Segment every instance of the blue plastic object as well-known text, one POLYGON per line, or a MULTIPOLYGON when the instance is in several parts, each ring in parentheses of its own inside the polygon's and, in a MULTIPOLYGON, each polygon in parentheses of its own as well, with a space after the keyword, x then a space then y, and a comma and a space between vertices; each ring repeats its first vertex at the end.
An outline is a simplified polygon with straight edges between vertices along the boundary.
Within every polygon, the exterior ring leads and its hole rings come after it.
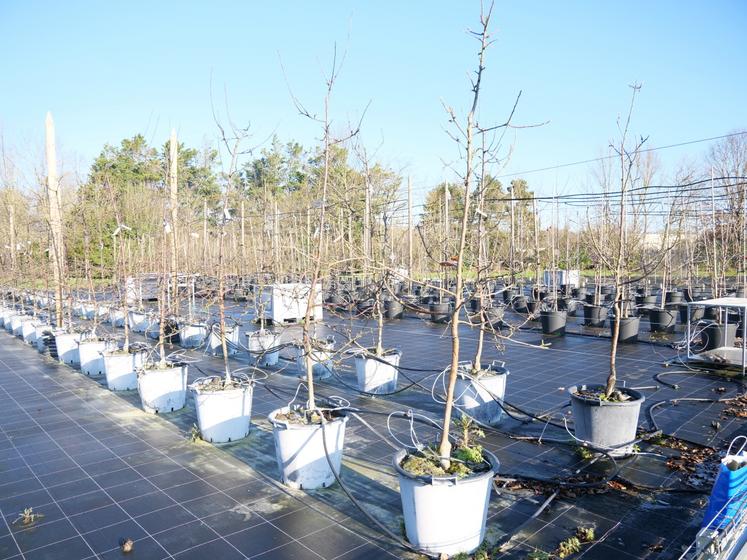
POLYGON ((720 530, 725 528, 732 520, 738 520, 743 515, 747 502, 747 454, 745 450, 747 443, 747 436, 738 436, 731 442, 725 458, 721 460, 718 474, 714 483, 704 517, 702 527, 720 530), (735 470, 728 469, 727 464, 733 461, 742 462, 742 467, 735 470), (731 451, 733 446, 740 438, 745 441, 734 455, 731 451))

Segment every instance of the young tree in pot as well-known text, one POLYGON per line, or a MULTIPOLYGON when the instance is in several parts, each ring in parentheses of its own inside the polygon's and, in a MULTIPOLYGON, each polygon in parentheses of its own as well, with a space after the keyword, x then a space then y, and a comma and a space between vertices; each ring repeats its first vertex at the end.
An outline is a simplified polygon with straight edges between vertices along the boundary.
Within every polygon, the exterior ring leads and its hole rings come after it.
POLYGON ((172 234, 172 229, 176 225, 170 223, 167 212, 166 201, 164 201, 163 209, 164 223, 161 241, 161 275, 159 285, 158 308, 159 313, 158 330, 158 350, 160 358, 158 362, 148 361, 138 371, 138 388, 143 408, 146 412, 156 413, 173 411, 183 408, 186 400, 187 378, 187 364, 167 359, 165 349, 166 340, 167 308, 167 286, 174 272, 169 269, 168 260, 168 236, 172 234))
POLYGON ((582 385, 569 388, 573 413, 575 437, 593 448, 603 450, 613 456, 625 456, 632 452, 635 439, 640 411, 644 398, 638 391, 617 388, 617 357, 624 291, 623 284, 626 274, 626 231, 627 199, 640 149, 645 140, 641 137, 632 150, 626 146, 634 103, 640 86, 634 83, 629 112, 625 122, 620 124, 621 139, 618 147, 614 148, 620 165, 620 185, 617 230, 610 258, 613 268, 616 292, 614 302, 614 322, 610 349, 609 370, 605 385, 582 385))
POLYGON ((348 418, 337 406, 323 407, 317 403, 314 382, 314 353, 322 350, 313 335, 314 329, 312 322, 317 304, 317 294, 321 292, 322 273, 327 226, 327 202, 331 179, 330 175, 332 148, 358 133, 356 129, 346 139, 336 139, 332 137, 329 111, 332 92, 339 71, 338 62, 335 55, 330 72, 326 78, 323 117, 315 117, 294 97, 294 103, 300 114, 320 125, 323 133, 322 166, 317 178, 319 216, 316 231, 316 242, 310 253, 310 281, 302 296, 306 297, 306 309, 302 327, 302 360, 305 365, 306 384, 308 393, 306 403, 298 405, 289 405, 272 411, 268 418, 273 428, 277 461, 283 483, 296 488, 310 489, 329 486, 335 482, 335 475, 331 469, 339 473, 341 468, 345 428, 348 418))
POLYGON ((228 197, 235 179, 241 142, 248 135, 248 129, 233 129, 232 139, 228 139, 223 128, 221 128, 222 141, 230 156, 230 166, 226 176, 226 183, 222 205, 222 217, 219 222, 218 243, 218 303, 220 338, 224 370, 224 376, 214 376, 197 379, 189 386, 193 392, 201 436, 204 440, 214 443, 232 442, 240 439, 249 434, 253 391, 253 379, 245 375, 232 375, 229 360, 226 324, 225 297, 225 248, 226 226, 232 219, 228 197))
MULTIPOLYGON (((447 107, 450 123, 455 127, 459 143, 464 142, 465 171, 463 177, 464 206, 461 221, 456 259, 455 307, 451 314, 450 332, 452 343, 451 364, 445 373, 448 377, 441 435, 437 443, 415 451, 402 450, 393 459, 398 475, 407 537, 414 547, 427 554, 447 555, 473 552, 483 540, 492 478, 498 467, 498 458, 466 438, 461 438, 454 447, 449 437, 460 362, 459 318, 463 305, 464 263, 467 231, 469 222, 474 160, 474 134, 486 132, 475 123, 486 51, 490 43, 488 31, 492 7, 482 13, 480 30, 471 34, 480 42, 478 65, 472 85, 472 101, 464 126, 460 125, 453 110, 447 107), (453 516, 443 514, 450 511, 460 512, 458 523, 453 516)), ((509 127, 511 119, 510 115, 508 121, 500 126, 509 127)))
POLYGON ((558 310, 558 303, 559 294, 558 285, 558 275, 559 275, 557 254, 558 232, 558 215, 557 200, 556 198, 555 211, 555 221, 550 238, 551 249, 550 270, 551 277, 550 286, 550 297, 549 304, 545 303, 544 307, 541 311, 540 315, 542 330, 543 334, 547 335, 564 336, 567 317, 567 312, 564 310, 558 310))

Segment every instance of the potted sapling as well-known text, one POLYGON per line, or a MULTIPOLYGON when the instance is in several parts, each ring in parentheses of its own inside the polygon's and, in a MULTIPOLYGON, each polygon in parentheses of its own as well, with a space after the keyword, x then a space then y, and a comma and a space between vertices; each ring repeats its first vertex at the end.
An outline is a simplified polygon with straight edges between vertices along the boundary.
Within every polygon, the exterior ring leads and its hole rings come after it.
POLYGON ((634 85, 630 110, 625 124, 622 128, 622 136, 619 148, 615 148, 620 164, 620 181, 618 229, 611 256, 615 282, 614 316, 609 359, 609 371, 604 385, 592 384, 569 387, 574 425, 575 438, 593 449, 601 450, 615 457, 626 456, 634 452, 634 448, 641 406, 645 397, 636 390, 617 387, 616 359, 618 350, 624 291, 621 287, 625 277, 626 257, 626 229, 627 195, 632 182, 632 172, 640 149, 645 139, 641 138, 633 150, 626 148, 627 133, 635 97, 640 86, 634 85))
POLYGON ((401 353, 400 349, 384 349, 383 342, 384 312, 382 302, 382 289, 385 281, 383 277, 374 294, 373 314, 377 322, 376 343, 374 347, 365 349, 361 352, 355 355, 354 361, 356 370, 358 389, 364 393, 373 394, 386 394, 396 391, 401 353))
POLYGON ((112 340, 98 336, 97 332, 99 317, 96 304, 96 292, 93 283, 89 256, 88 251, 88 234, 86 230, 84 239, 85 247, 85 270, 89 293, 93 303, 88 304, 87 309, 92 310, 91 318, 93 322, 90 335, 78 341, 78 349, 81 371, 89 376, 97 376, 104 374, 104 366, 103 353, 116 348, 116 344, 112 340))
POLYGON ((130 230, 126 225, 120 223, 112 234, 119 249, 117 286, 119 298, 119 308, 111 307, 112 312, 116 309, 120 312, 118 316, 122 318, 122 324, 124 331, 124 339, 122 347, 105 350, 102 354, 104 365, 104 372, 108 388, 113 391, 120 391, 137 389, 137 372, 144 364, 147 357, 147 349, 139 345, 130 344, 130 332, 129 321, 125 320, 127 309, 127 291, 125 281, 127 277, 124 246, 124 233, 130 230))
MULTIPOLYGON (((200 432, 202 439, 212 443, 234 442, 243 438, 249 434, 253 391, 253 379, 245 375, 232 374, 230 369, 225 307, 225 261, 224 241, 226 224, 231 218, 226 194, 223 200, 223 218, 220 223, 218 250, 218 321, 224 371, 224 376, 210 376, 197 379, 189 387, 193 393, 200 432)), ((227 175, 227 184, 226 193, 232 192, 231 186, 236 167, 236 160, 238 153, 238 139, 236 144, 229 148, 231 155, 231 168, 227 175)))
POLYGON ((195 314, 195 286, 196 278, 192 276, 189 280, 188 308, 186 321, 179 323, 179 342, 182 347, 189 348, 197 348, 203 345, 207 336, 208 328, 206 323, 198 320, 195 314))
POLYGON ((255 287, 254 294, 255 317, 259 324, 259 330, 246 333, 247 341, 247 347, 250 357, 257 366, 273 366, 277 365, 279 359, 280 333, 274 331, 267 328, 267 317, 266 317, 268 301, 272 297, 272 293, 266 293, 264 287, 264 274, 260 274, 258 283, 255 287))
MULTIPOLYGON (((303 355, 307 393, 306 403, 294 404, 295 398, 286 406, 275 410, 269 414, 268 419, 272 426, 276 456, 282 482, 294 488, 310 489, 331 486, 335 481, 335 473, 340 473, 341 467, 346 423, 348 419, 343 408, 337 405, 320 406, 315 396, 313 351, 315 346, 312 334, 312 317, 317 309, 317 295, 321 295, 321 282, 326 238, 327 200, 331 180, 330 175, 332 146, 344 141, 332 138, 330 131, 329 102, 338 71, 334 64, 331 73, 327 78, 324 108, 324 116, 322 120, 323 134, 322 166, 317 177, 317 186, 320 191, 319 210, 317 236, 309 263, 311 267, 310 281, 299 295, 306 298, 305 313, 302 325, 303 355)), ((301 105, 295 104, 301 114, 313 119, 301 105)))
POLYGON ((469 436, 469 430, 452 444, 450 432, 456 387, 460 369, 459 317, 463 306, 464 262, 473 170, 474 145, 473 134, 480 131, 475 122, 485 53, 490 42, 488 31, 491 9, 481 15, 481 30, 472 34, 480 41, 479 60, 473 84, 473 100, 464 126, 460 125, 454 111, 447 107, 450 123, 457 128, 464 150, 466 164, 463 179, 464 199, 456 258, 454 295, 455 301, 450 320, 450 331, 452 344, 451 363, 446 372, 448 379, 440 437, 437 442, 411 449, 402 449, 394 456, 394 467, 398 476, 406 536, 414 548, 423 553, 431 555, 449 556, 463 553, 469 554, 478 548, 483 541, 493 478, 499 467, 498 459, 469 436))
MULTIPOLYGON (((564 336, 567 318, 567 311, 558 309, 558 279, 559 273, 557 259, 557 218, 555 225, 552 229, 551 244, 551 259, 550 300, 549 304, 545 303, 540 313, 540 319, 543 334, 547 335, 564 336)), ((556 217, 557 215, 557 198, 556 200, 556 217)))
POLYGON ((163 273, 160 278, 158 303, 159 317, 158 361, 147 360, 137 372, 138 390, 143 408, 146 412, 153 413, 169 412, 183 408, 185 404, 187 383, 187 371, 188 367, 186 363, 167 359, 165 351, 166 335, 165 331, 166 327, 167 285, 170 276, 166 264, 166 241, 165 236, 171 232, 171 224, 165 221, 162 249, 163 273))
POLYGON ((668 288, 672 271, 672 254, 670 244, 671 229, 675 204, 673 203, 670 207, 665 226, 664 235, 662 241, 662 252, 665 252, 662 274, 660 298, 658 306, 649 310, 649 319, 650 331, 653 333, 673 333, 675 329, 677 314, 674 309, 667 307, 667 300, 668 288))

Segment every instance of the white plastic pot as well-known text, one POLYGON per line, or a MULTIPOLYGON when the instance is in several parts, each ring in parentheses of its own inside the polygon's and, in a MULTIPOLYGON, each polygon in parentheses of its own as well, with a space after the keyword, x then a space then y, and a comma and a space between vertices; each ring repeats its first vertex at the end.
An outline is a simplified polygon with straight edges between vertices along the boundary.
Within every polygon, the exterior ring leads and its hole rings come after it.
POLYGON ((22 331, 24 323, 33 319, 30 315, 20 314, 18 315, 14 315, 11 320, 11 328, 12 334, 18 337, 22 337, 22 331))
POLYGON ((247 383, 236 387, 223 390, 206 390, 201 388, 202 383, 209 382, 209 378, 197 381, 189 387, 193 390, 199 428, 203 440, 213 443, 221 443, 237 441, 247 436, 250 429, 250 424, 253 390, 252 384, 247 383))
POLYGON ((179 325, 179 333, 180 345, 186 348, 196 348, 202 346, 207 336, 207 325, 203 323, 188 323, 179 325))
POLYGON ((454 400, 455 406, 482 424, 491 425, 499 424, 503 416, 503 410, 501 404, 505 395, 508 371, 502 362, 493 362, 480 376, 471 375, 471 365, 461 366, 458 370, 454 393, 454 400))
POLYGON ((187 365, 172 365, 164 368, 153 366, 140 369, 137 374, 139 392, 143 409, 150 413, 161 413, 175 411, 184 407, 186 398, 187 376, 187 365))
POLYGON ((4 323, 4 327, 7 332, 13 334, 13 321, 16 316, 18 316, 18 312, 12 311, 6 315, 4 323))
POLYGON ((104 371, 108 388, 113 391, 136 390, 138 386, 137 370, 141 368, 145 362, 148 351, 144 350, 130 351, 125 353, 121 350, 110 350, 103 353, 104 371))
POLYGON ((78 349, 78 342, 81 338, 81 333, 71 333, 62 331, 54 333, 55 339, 55 345, 59 361, 71 366, 80 365, 80 359, 78 349))
POLYGON ((54 331, 53 327, 48 324, 40 324, 42 323, 36 325, 35 330, 35 345, 38 351, 41 353, 45 352, 46 346, 45 336, 54 331))
POLYGON ((129 310, 128 315, 129 326, 132 331, 136 333, 144 333, 149 325, 149 319, 147 314, 143 311, 129 310))
POLYGON ((402 353, 398 350, 390 350, 385 352, 383 356, 378 356, 374 357, 370 354, 359 354, 355 356, 355 365, 359 390, 366 393, 379 394, 385 394, 394 392, 396 390, 398 378, 398 368, 402 353))
POLYGON ((37 319, 32 319, 22 323, 21 332, 22 337, 25 343, 32 345, 35 344, 36 338, 36 326, 42 323, 37 319))
MULTIPOLYGON (((210 331, 208 337, 208 352, 214 356, 222 356, 222 344, 219 325, 215 325, 210 331)), ((228 355, 234 355, 238 352, 239 344, 239 326, 233 327, 226 327, 226 333, 225 333, 228 355)))
POLYGON ((106 351, 116 349, 116 344, 112 341, 103 340, 95 338, 78 341, 81 371, 87 375, 91 376, 95 376, 104 374, 104 362, 102 354, 106 351))
MULTIPOLYGON (((331 376, 333 365, 332 360, 334 341, 323 342, 317 341, 316 342, 309 353, 309 357, 312 363, 312 370, 314 378, 320 379, 324 379, 331 376)), ((302 346, 298 348, 298 354, 296 360, 297 368, 301 376, 306 376, 306 354, 302 346)))
POLYGON ((483 450, 483 457, 491 463, 491 470, 463 478, 452 476, 441 477, 415 476, 405 471, 400 465, 407 453, 404 449, 395 455, 394 466, 398 474, 406 535, 409 542, 422 553, 436 556, 445 555, 450 556, 462 553, 469 554, 478 548, 484 540, 487 514, 493 478, 499 469, 499 460, 491 453, 483 450))
POLYGON ((121 309, 111 308, 108 313, 109 313, 109 320, 110 324, 114 327, 124 327, 125 316, 125 312, 121 309))
POLYGON ((15 312, 11 309, 6 307, 3 307, 0 311, 0 326, 1 326, 5 327, 6 323, 6 320, 9 320, 10 316, 15 312))
MULTIPOLYGON (((277 415, 289 412, 289 407, 283 407, 270 413, 268 418, 273 427, 276 455, 282 482, 287 485, 299 489, 311 489, 330 486, 336 481, 326 457, 321 423, 308 425, 288 423, 277 419, 277 415)), ((324 428, 329 456, 336 472, 340 473, 343 451, 345 428, 348 416, 341 416, 324 424, 324 428)))
POLYGON ((279 355, 279 350, 275 350, 271 352, 266 351, 278 347, 279 343, 280 335, 274 332, 261 330, 253 332, 246 333, 247 339, 247 346, 250 353, 250 358, 257 366, 273 366, 278 363, 279 355))

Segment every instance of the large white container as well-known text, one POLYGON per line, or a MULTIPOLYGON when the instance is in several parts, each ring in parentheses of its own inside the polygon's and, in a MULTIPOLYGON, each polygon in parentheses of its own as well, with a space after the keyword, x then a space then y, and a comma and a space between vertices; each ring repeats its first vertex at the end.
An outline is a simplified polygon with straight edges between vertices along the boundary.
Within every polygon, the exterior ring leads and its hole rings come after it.
POLYGON ((187 376, 187 365, 174 365, 163 368, 151 366, 138 370, 138 388, 143 408, 147 413, 162 413, 174 411, 184 407, 186 398, 187 376))
POLYGON ((214 390, 204 388, 205 383, 210 383, 210 378, 195 381, 190 387, 193 391, 199 427, 202 439, 212 443, 223 443, 237 441, 247 436, 250 428, 253 388, 248 381, 234 388, 214 390))
POLYGON ((10 318, 14 312, 11 308, 3 307, 0 311, 0 326, 6 327, 6 319, 10 318))
POLYGON ((471 365, 467 364, 459 366, 454 392, 454 402, 456 407, 482 424, 491 425, 499 424, 503 416, 503 410, 501 404, 505 395, 507 379, 509 373, 503 362, 493 362, 489 367, 484 369, 482 374, 475 376, 471 374, 471 365))
POLYGON ((576 269, 574 270, 565 270, 558 269, 554 270, 544 270, 544 285, 549 287, 553 285, 553 279, 556 288, 559 289, 563 285, 570 285, 576 287, 580 287, 580 271, 576 269))
POLYGON ((78 349, 78 342, 81 338, 81 333, 71 333, 63 331, 57 331, 54 333, 55 339, 55 344, 58 356, 58 360, 62 363, 73 366, 80 365, 80 359, 78 349))
POLYGON ((385 394, 394 392, 396 390, 398 378, 398 368, 402 353, 398 350, 389 350, 384 352, 384 355, 379 357, 373 357, 371 353, 362 353, 355 356, 355 365, 359 390, 366 393, 377 394, 385 394))
POLYGON ((280 334, 274 332, 263 330, 246 333, 247 339, 247 346, 250 353, 250 358, 257 366, 273 366, 277 364, 279 359, 279 350, 267 351, 276 348, 280 345, 280 334))
POLYGON ((81 371, 87 375, 92 376, 96 376, 104 374, 104 364, 103 353, 116 348, 116 343, 98 338, 89 338, 78 342, 81 371))
MULTIPOLYGON (((261 294, 262 310, 265 318, 277 323, 298 322, 305 318, 308 303, 311 291, 311 285, 307 283, 284 283, 265 286, 261 294)), ((322 287, 321 283, 317 283, 313 294, 312 317, 314 321, 321 321, 323 317, 323 310, 322 287)))
MULTIPOLYGON (((330 486, 336 481, 326 457, 321 423, 307 425, 290 423, 277 419, 277 415, 289 412, 289 407, 283 407, 270 413, 268 418, 273 427, 273 435, 275 442, 276 457, 283 483, 296 489, 311 489, 330 486)), ((340 473, 343 451, 345 428, 348 416, 341 416, 324 424, 324 428, 329 456, 336 473, 340 473)))
POLYGON ((202 323, 179 323, 179 333, 180 345, 186 348, 196 348, 202 346, 207 336, 208 329, 206 324, 202 323))
POLYGON ((499 460, 491 453, 483 451, 484 458, 490 462, 492 468, 486 472, 462 478, 451 476, 440 477, 416 476, 405 471, 400 465, 406 454, 404 449, 395 455, 394 466, 398 474, 407 540, 422 553, 435 556, 446 555, 450 556, 462 553, 469 554, 478 548, 485 538, 485 527, 493 477, 499 470, 499 460))
POLYGON ((149 325, 149 319, 148 315, 145 311, 133 310, 128 310, 128 316, 129 326, 132 331, 136 333, 144 333, 149 325))
POLYGON ((147 355, 147 350, 138 350, 126 352, 118 349, 104 352, 103 358, 104 362, 104 371, 106 378, 108 388, 113 391, 134 390, 138 388, 137 370, 141 368, 145 362, 147 355))
MULTIPOLYGON (((214 356, 222 356, 222 343, 220 333, 220 327, 216 323, 210 330, 208 337, 208 341, 207 348, 209 353, 214 356)), ((227 350, 229 355, 233 355, 237 354, 239 347, 239 338, 240 334, 239 325, 232 327, 226 327, 225 337, 226 335, 227 350)))

